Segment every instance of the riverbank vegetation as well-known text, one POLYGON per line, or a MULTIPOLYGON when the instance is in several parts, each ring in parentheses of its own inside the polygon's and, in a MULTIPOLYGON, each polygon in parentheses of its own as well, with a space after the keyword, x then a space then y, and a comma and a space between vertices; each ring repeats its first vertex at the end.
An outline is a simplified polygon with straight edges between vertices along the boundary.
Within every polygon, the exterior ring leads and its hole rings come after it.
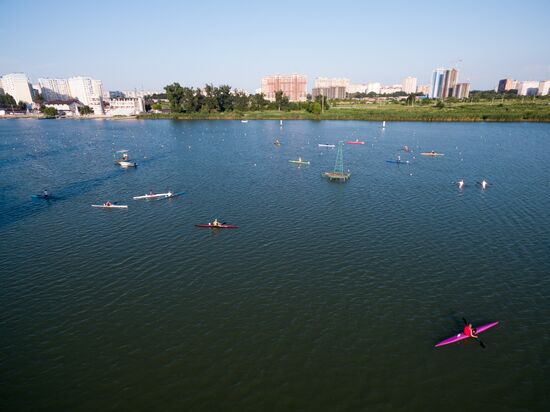
POLYGON ((519 121, 550 122, 550 97, 532 97, 518 96, 513 91, 501 94, 491 91, 473 91, 467 99, 450 98, 445 100, 431 99, 413 94, 407 95, 402 93, 389 96, 370 93, 364 96, 356 96, 341 100, 330 100, 319 95, 315 100, 309 94, 306 102, 290 102, 282 92, 277 92, 274 101, 268 101, 262 93, 250 95, 242 91, 234 90, 228 85, 219 86, 207 85, 203 89, 183 87, 176 82, 165 87, 165 100, 157 98, 149 101, 149 106, 154 110, 138 118, 195 120, 202 119, 225 119, 258 120, 262 119, 283 120, 299 119, 318 120, 421 121, 463 121, 467 122, 480 121, 511 122, 519 121))

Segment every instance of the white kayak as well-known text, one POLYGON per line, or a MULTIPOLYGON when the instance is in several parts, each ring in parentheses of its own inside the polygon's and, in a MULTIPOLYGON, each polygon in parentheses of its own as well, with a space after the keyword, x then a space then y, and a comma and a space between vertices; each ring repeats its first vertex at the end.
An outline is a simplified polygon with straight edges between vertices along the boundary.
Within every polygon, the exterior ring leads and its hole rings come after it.
POLYGON ((126 208, 127 210, 128 206, 126 205, 118 205, 114 204, 108 205, 104 204, 102 205, 91 205, 92 207, 99 208, 126 208))
POLYGON ((173 196, 176 194, 172 192, 166 192, 168 193, 151 194, 147 194, 140 196, 134 196, 133 198, 134 200, 149 199, 168 198, 173 196))
POLYGON ((333 144, 318 144, 318 147, 335 148, 336 146, 333 144))

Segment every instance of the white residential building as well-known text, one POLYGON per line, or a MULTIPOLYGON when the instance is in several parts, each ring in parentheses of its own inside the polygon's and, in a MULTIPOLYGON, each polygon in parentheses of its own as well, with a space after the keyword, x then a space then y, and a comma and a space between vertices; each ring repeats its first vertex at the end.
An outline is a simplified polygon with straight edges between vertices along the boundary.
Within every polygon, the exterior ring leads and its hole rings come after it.
POLYGON ((313 88, 320 88, 341 87, 347 87, 349 84, 349 79, 343 78, 329 78, 319 77, 315 79, 313 88))
POLYGON ((538 91, 538 95, 542 96, 546 96, 550 94, 550 80, 544 80, 546 81, 541 81, 539 84, 538 91))
POLYGON ((398 84, 393 84, 395 85, 387 86, 382 86, 380 90, 380 94, 391 94, 404 91, 402 85, 398 84))
POLYGON ((366 93, 367 87, 368 87, 367 84, 348 84, 346 91, 346 92, 350 94, 359 93, 366 93))
POLYGON ((90 107, 94 110, 94 114, 99 115, 103 115, 103 97, 102 82, 99 80, 92 79, 88 77, 77 76, 79 77, 73 77, 68 79, 68 83, 71 97, 76 98, 84 104, 90 107))
POLYGON ((124 96, 128 98, 136 98, 140 97, 143 98, 150 95, 165 93, 162 91, 152 91, 136 90, 133 90, 129 91, 123 91, 124 96))
POLYGON ((41 91, 43 97, 46 102, 56 100, 68 100, 71 96, 69 86, 67 79, 41 78, 39 78, 38 81, 41 91))
POLYGON ((29 105, 32 104, 32 93, 31 86, 27 77, 25 73, 13 73, 2 76, 1 80, 2 88, 5 94, 9 94, 14 98, 17 103, 21 101, 29 105))
POLYGON ((409 76, 404 79, 403 84, 403 91, 408 94, 415 93, 416 93, 417 83, 417 78, 409 76))
POLYGON ((145 112, 145 108, 144 99, 140 97, 136 98, 117 98, 109 100, 109 106, 106 112, 106 116, 130 116, 139 114, 145 112))
POLYGON ((539 83, 538 81, 523 81, 519 83, 518 88, 518 95, 523 96, 533 96, 537 94, 538 93, 539 83))
POLYGON ((378 94, 380 94, 381 86, 381 84, 377 82, 373 83, 368 83, 367 86, 367 94, 372 92, 378 94))

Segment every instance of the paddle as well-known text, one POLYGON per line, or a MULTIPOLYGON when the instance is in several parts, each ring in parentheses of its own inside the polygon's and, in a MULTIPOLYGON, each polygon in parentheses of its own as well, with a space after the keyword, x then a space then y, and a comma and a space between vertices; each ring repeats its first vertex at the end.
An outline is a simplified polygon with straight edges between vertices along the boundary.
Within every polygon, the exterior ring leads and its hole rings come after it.
MULTIPOLYGON (((481 347, 485 349, 486 348, 484 344, 479 338, 480 337, 477 337, 473 339, 477 339, 481 346, 481 347)), ((462 318, 466 326, 469 324, 464 317, 462 318)), ((473 330, 473 331, 475 335, 476 331, 474 327, 473 330)))

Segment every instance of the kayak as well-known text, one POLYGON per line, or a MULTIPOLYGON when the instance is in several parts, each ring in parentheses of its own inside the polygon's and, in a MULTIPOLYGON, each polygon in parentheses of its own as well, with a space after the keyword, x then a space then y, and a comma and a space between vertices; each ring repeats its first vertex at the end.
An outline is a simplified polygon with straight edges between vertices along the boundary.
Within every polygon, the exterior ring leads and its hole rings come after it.
MULTIPOLYGON (((462 340, 470 338, 469 336, 465 335, 462 332, 449 338, 442 341, 435 345, 435 347, 445 346, 446 345, 461 341, 462 340)), ((498 320, 497 322, 493 322, 476 328, 478 334, 483 332, 499 324, 498 320)))
POLYGON ((396 160, 386 160, 387 163, 402 164, 408 164, 411 163, 407 160, 408 161, 396 160))
POLYGON ((137 167, 137 163, 133 162, 125 161, 121 161, 117 163, 123 168, 133 167, 137 167))
POLYGON ((128 208, 128 206, 126 205, 119 205, 111 204, 113 205, 108 205, 102 204, 104 205, 91 205, 92 207, 99 208, 128 208))
POLYGON ((174 193, 172 192, 166 192, 168 193, 151 194, 147 194, 140 196, 134 196, 133 199, 136 200, 140 200, 147 199, 145 200, 152 199, 159 199, 170 198, 178 196, 184 194, 185 192, 174 193))
POLYGON ((359 144, 364 145, 365 143, 364 141, 360 141, 356 140, 357 141, 347 141, 346 144, 359 144))
POLYGON ((443 153, 431 152, 421 152, 421 155, 426 156, 444 156, 444 154, 443 153))
POLYGON ((333 144, 318 144, 318 147, 335 148, 336 146, 333 144))
POLYGON ((221 224, 216 226, 211 224, 195 224, 196 227, 206 228, 219 229, 217 228, 235 229, 240 227, 238 226, 226 224, 221 224))

